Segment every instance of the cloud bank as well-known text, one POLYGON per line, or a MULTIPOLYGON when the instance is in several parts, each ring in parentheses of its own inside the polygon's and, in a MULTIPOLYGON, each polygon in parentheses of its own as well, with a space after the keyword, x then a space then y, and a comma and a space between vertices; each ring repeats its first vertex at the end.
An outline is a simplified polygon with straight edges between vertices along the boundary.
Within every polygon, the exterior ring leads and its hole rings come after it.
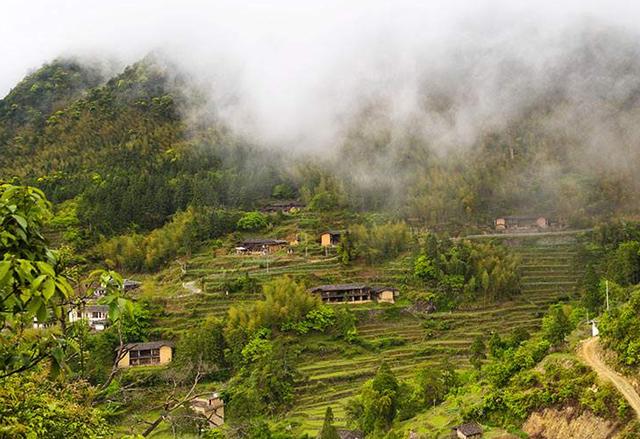
MULTIPOLYGON (((149 52, 162 53, 210 97, 208 110, 247 136, 264 144, 308 151, 321 150, 335 144, 367 105, 384 105, 386 123, 404 128, 409 125, 442 148, 471 145, 482 130, 502 127, 525 110, 531 101, 557 88, 576 104, 585 106, 583 115, 589 115, 588 103, 598 96, 625 98, 638 84, 634 75, 623 74, 627 58, 637 55, 637 35, 640 7, 617 1, 528 2, 520 6, 510 1, 308 1, 120 1, 33 1, 7 0, 1 5, 0 47, 4 66, 0 71, 0 95, 6 94, 29 70, 59 56, 77 56, 110 61, 115 70, 144 57, 149 52), (593 59, 568 59, 593 33, 604 40, 618 31, 626 36, 615 41, 615 53, 592 53, 593 59), (609 77, 598 67, 613 60, 616 69, 609 77), (566 71, 572 62, 583 63, 580 75, 566 71)), ((594 148, 611 138, 613 127, 597 131, 594 148)), ((581 116, 573 110, 564 115, 570 123, 581 116)))

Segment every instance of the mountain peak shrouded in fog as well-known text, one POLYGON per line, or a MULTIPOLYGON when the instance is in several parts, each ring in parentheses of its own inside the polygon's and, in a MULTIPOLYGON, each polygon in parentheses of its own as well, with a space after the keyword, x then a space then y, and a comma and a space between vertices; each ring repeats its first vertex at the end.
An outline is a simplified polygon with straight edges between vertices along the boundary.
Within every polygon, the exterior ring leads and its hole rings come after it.
MULTIPOLYGON (((78 26, 62 29, 43 26, 49 22, 36 11, 33 19, 44 23, 28 41, 37 41, 40 31, 51 33, 46 59, 67 59, 77 72, 63 77, 59 91, 50 64, 28 76, 0 104, 6 123, 0 132, 0 149, 19 153, 3 159, 14 175, 44 181, 57 191, 59 181, 80 180, 70 192, 61 191, 61 199, 76 196, 90 178, 76 169, 83 164, 98 169, 108 162, 107 174, 135 155, 150 172, 165 173, 164 167, 196 166, 198 177, 184 185, 202 184, 200 167, 205 167, 218 202, 251 206, 283 180, 311 193, 332 188, 357 209, 391 208, 405 216, 490 218, 495 212, 543 210, 563 214, 604 212, 608 208, 631 208, 638 188, 638 98, 640 91, 640 39, 628 20, 637 13, 587 4, 513 6, 506 2, 484 2, 474 7, 462 3, 417 5, 409 2, 326 3, 315 8, 285 2, 253 3, 242 8, 230 3, 176 5, 167 1, 165 9, 124 4, 116 11, 101 6, 90 13, 69 1, 57 8, 56 23, 77 20, 78 26), (219 166, 243 175, 231 184, 213 173, 219 166), (20 128, 25 119, 41 132, 20 128), (245 178, 257 169, 263 173, 260 178, 245 178), (70 38, 81 30, 87 38, 70 38), (44 88, 35 83, 42 75, 44 88)), ((206 198, 198 189, 181 190, 174 179, 160 182, 168 193, 183 192, 165 204, 168 214, 187 205, 189 197, 206 198)), ((7 69, 0 83, 7 91, 16 84, 7 69)), ((148 223, 155 226, 166 217, 153 211, 148 223)), ((22 56, 19 62, 34 67, 41 63, 22 56)))

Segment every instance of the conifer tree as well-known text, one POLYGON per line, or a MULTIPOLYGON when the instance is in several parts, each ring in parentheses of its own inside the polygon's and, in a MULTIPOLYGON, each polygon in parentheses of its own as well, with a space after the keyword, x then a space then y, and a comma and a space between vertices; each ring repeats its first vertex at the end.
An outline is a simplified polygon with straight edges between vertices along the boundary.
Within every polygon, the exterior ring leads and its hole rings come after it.
POLYGON ((323 425, 321 431, 319 432, 318 439, 341 439, 336 429, 332 424, 334 419, 333 413, 331 407, 327 407, 325 414, 323 425))

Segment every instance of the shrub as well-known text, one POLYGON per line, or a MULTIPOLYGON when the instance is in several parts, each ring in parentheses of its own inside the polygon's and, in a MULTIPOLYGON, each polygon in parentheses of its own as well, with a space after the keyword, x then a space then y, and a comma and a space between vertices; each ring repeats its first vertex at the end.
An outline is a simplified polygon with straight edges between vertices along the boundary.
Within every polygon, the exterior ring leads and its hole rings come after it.
POLYGON ((244 231, 254 231, 259 230, 265 228, 268 224, 268 218, 260 212, 255 211, 253 212, 249 212, 243 215, 243 217, 238 220, 237 228, 244 231))

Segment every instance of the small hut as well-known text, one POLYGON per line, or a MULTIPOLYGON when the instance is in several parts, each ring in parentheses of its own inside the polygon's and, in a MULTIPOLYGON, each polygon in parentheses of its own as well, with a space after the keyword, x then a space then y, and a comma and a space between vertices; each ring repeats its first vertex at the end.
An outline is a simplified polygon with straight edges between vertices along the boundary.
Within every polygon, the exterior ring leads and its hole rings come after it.
POLYGON ((458 439, 480 439, 483 435, 483 430, 481 426, 476 422, 468 422, 452 428, 458 439))
POLYGON ((337 231, 327 231, 321 234, 320 238, 320 242, 322 247, 332 247, 338 245, 340 241, 341 237, 343 233, 342 231, 337 231))

